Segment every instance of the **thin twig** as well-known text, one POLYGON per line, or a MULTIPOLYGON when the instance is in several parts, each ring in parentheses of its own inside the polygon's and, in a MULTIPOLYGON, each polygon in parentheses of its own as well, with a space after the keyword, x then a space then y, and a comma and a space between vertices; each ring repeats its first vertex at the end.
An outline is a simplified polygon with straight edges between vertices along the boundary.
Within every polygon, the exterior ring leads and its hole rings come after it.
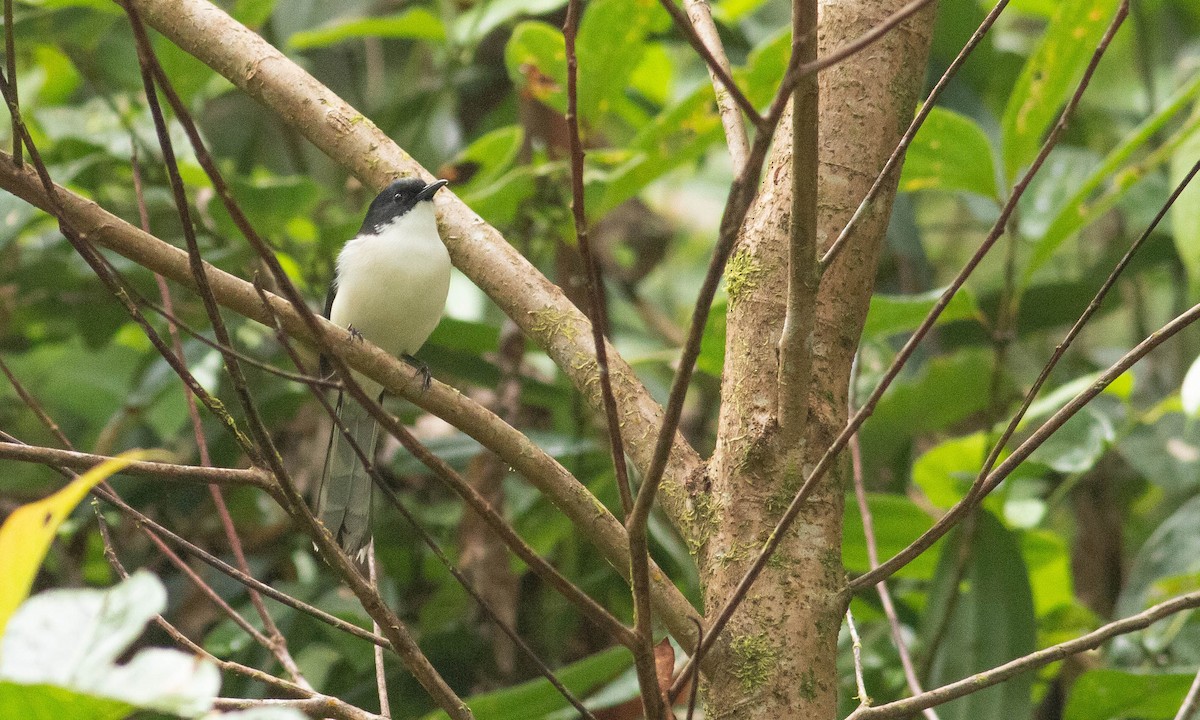
MULTIPOLYGON (((746 164, 749 148, 749 142, 746 126, 737 101, 712 66, 707 66, 715 96, 718 112, 722 122, 734 174, 740 173, 746 164)), ((721 68, 727 76, 732 77, 732 70, 707 0, 684 0, 688 18, 697 36, 708 52, 712 62, 721 68)))
MULTIPOLYGON (((379 646, 374 646, 374 665, 380 716, 391 719, 391 714, 383 649, 379 646)), ((373 537, 368 543, 367 552, 368 578, 373 587, 379 592, 379 579, 374 541, 373 537)), ((380 631, 379 623, 372 618, 372 629, 377 635, 380 631)))
MULTIPOLYGON (((186 636, 160 614, 153 618, 157 625, 185 650, 212 662, 221 670, 235 673, 268 686, 280 692, 294 695, 298 697, 315 697, 320 695, 308 688, 271 675, 260 670, 216 657, 186 636)), ((116 554, 108 524, 98 505, 99 501, 93 497, 92 501, 104 550, 105 558, 120 578, 125 580, 129 575, 116 554)))
POLYGON ((24 386, 0 356, 0 368, 22 401, 35 415, 39 420, 63 447, 69 450, 73 450, 73 445, 58 425, 43 407, 24 386))
MULTIPOLYGON (((224 486, 250 486, 265 489, 273 485, 270 475, 258 468, 240 469, 216 467, 203 467, 151 461, 134 461, 120 471, 123 475, 148 476, 170 482, 208 483, 224 486)), ((0 458, 86 470, 112 459, 108 456, 9 442, 0 442, 0 458)))
MULTIPOLYGON (((248 595, 263 624, 265 633, 262 637, 264 647, 276 658, 294 681, 301 686, 309 686, 287 648, 287 640, 268 611, 259 593, 250 588, 248 595)), ((252 574, 244 553, 242 545, 220 487, 215 484, 209 484, 208 488, 228 543, 240 570, 247 575, 252 574)), ((182 387, 201 466, 208 467, 212 465, 207 442, 195 398, 184 382, 182 387)), ((142 229, 150 234, 150 223, 143 190, 143 184, 136 144, 132 144, 131 165, 136 200, 142 229)), ((161 274, 154 273, 155 279, 166 314, 174 316, 173 300, 167 281, 161 274)), ((181 362, 187 362, 177 324, 168 317, 168 332, 174 352, 181 362)), ((170 551, 164 547, 164 553, 170 551)))
MULTIPOLYGON (((783 447, 801 448, 808 416, 808 399, 812 361, 811 339, 814 328, 819 277, 817 273, 817 228, 819 92, 816 73, 809 73, 800 78, 793 92, 792 138, 792 187, 788 257, 786 312, 778 343, 777 398, 777 418, 780 429, 780 442, 783 447)), ((817 0, 792 0, 792 62, 809 63, 817 57, 817 0)))
MULTIPOLYGON (((584 157, 578 119, 578 60, 575 47, 580 15, 580 0, 569 0, 563 27, 567 70, 567 122, 571 161, 572 208, 576 235, 587 274, 587 291, 599 381, 607 423, 607 429, 616 482, 627 521, 632 518, 634 505, 622 438, 620 417, 610 378, 605 338, 607 323, 603 284, 598 264, 590 246, 584 200, 583 176, 584 172, 584 157)), ((631 590, 634 607, 634 642, 630 649, 633 653, 645 716, 649 720, 661 720, 665 715, 654 656, 652 611, 649 592, 648 547, 635 543, 631 536, 631 590)), ((675 7, 672 0, 667 0, 669 5, 675 7)))
POLYGON ((1200 592, 1192 592, 1163 602, 1135 615, 1110 623, 1080 637, 1031 653, 987 671, 981 672, 920 695, 869 708, 860 707, 848 716, 846 720, 886 720, 910 715, 919 710, 945 703, 995 685, 1019 674, 1033 670, 1082 652, 1099 647, 1109 639, 1143 629, 1160 620, 1174 614, 1200 606, 1200 592))
POLYGON ((710 73, 716 77, 732 99, 751 120, 755 126, 761 128, 769 123, 757 110, 735 82, 726 64, 722 64, 700 36, 685 12, 672 0, 660 0, 660 3, 671 16, 676 26, 708 66, 710 73))
POLYGON ((859 701, 861 706, 870 706, 871 699, 865 685, 862 661, 862 643, 853 619, 852 611, 847 607, 846 614, 847 627, 851 638, 854 672, 859 701))
POLYGON ((1030 168, 1014 187, 1013 192, 988 236, 897 355, 864 405, 850 420, 823 455, 794 496, 786 511, 767 538, 755 559, 710 627, 707 643, 711 643, 722 631, 794 522, 808 496, 831 466, 851 437, 871 414, 882 395, 894 380, 955 294, 1001 235, 1007 219, 1064 131, 1069 117, 1080 100, 1100 60, 1128 12, 1127 2, 1123 2, 1092 57, 1079 84, 1030 168))
MULTIPOLYGON (((11 87, 11 96, 8 100, 11 113, 19 113, 19 98, 15 51, 15 40, 13 8, 13 0, 4 0, 5 49, 6 63, 6 75, 11 87)), ((12 141, 12 158, 18 168, 23 166, 23 157, 22 140, 19 133, 14 131, 12 141)))
POLYGON ((1175 716, 1173 720, 1189 720, 1200 705, 1200 671, 1198 671, 1192 683, 1186 696, 1175 716))
POLYGON ((988 32, 1008 4, 1010 0, 999 0, 951 63, 925 99, 913 120, 856 210, 819 262, 822 272, 829 267, 848 241, 849 237, 859 222, 873 206, 875 200, 885 186, 921 127, 935 106, 943 91, 988 32))
POLYGON ((610 375, 605 338, 608 333, 607 303, 600 268, 590 243, 583 188, 584 156, 577 113, 578 79, 578 62, 575 45, 580 13, 579 0, 570 0, 563 28, 567 68, 567 110, 565 118, 567 122, 571 160, 572 211, 576 236, 586 270, 586 287, 597 366, 597 371, 606 419, 615 476, 624 513, 628 517, 634 507, 629 476, 623 445, 620 419, 610 375))
MULTIPOLYGON (((866 492, 859 438, 856 434, 851 438, 849 448, 851 453, 855 494, 863 526, 869 566, 873 568, 879 565, 878 547, 874 530, 874 524, 866 492)), ((886 581, 880 581, 876 586, 884 612, 889 624, 893 642, 898 654, 907 684, 913 695, 918 695, 923 691, 904 638, 901 624, 886 581)), ((927 720, 939 720, 937 713, 930 708, 923 711, 927 720)), ((864 699, 864 703, 870 705, 869 701, 864 699)))

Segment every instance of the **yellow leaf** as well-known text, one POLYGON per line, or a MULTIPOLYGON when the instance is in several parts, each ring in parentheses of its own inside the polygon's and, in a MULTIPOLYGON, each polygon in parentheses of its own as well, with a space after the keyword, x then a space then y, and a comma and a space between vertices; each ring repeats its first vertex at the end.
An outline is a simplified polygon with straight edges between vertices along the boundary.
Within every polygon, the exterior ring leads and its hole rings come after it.
POLYGON ((140 450, 131 450, 98 465, 77 478, 61 490, 42 500, 22 506, 12 513, 0 528, 0 578, 5 579, 0 585, 0 636, 14 611, 27 596, 37 572, 61 523, 74 509, 94 486, 148 453, 140 450))

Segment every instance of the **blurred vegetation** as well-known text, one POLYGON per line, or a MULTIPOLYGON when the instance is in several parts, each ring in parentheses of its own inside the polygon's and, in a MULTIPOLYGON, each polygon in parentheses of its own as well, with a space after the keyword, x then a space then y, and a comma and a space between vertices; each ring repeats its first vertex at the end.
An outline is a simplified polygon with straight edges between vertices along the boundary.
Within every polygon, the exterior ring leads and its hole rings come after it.
MULTIPOLYGON (((1145 0, 1115 39, 1065 136, 1023 201, 1009 236, 981 266, 860 434, 882 557, 898 551, 963 495, 997 433, 1062 335, 1200 152, 1200 6, 1192 0, 1145 0)), ((1200 586, 1200 332, 1193 328, 1149 357, 1067 426, 988 499, 973 521, 900 573, 893 586, 927 688, 981 670, 1200 586)), ((240 0, 219 3, 363 112, 425 166, 453 180, 452 189, 579 302, 580 272, 566 198, 562 0, 511 0, 317 3, 306 0, 240 0)), ((597 0, 587 3, 579 38, 580 113, 588 154, 587 207, 604 258, 616 346, 661 401, 704 266, 731 174, 706 70, 653 0, 597 0)), ((868 392, 905 337, 976 246, 1080 75, 1116 0, 1015 0, 951 86, 908 154, 859 360, 859 395, 868 392)), ((79 449, 100 453, 159 446, 194 464, 197 452, 180 383, 45 215, 0 192, 0 355, 79 449)), ((56 180, 137 224, 130 156, 140 155, 152 231, 183 244, 141 86, 130 28, 118 6, 105 0, 41 0, 16 4, 17 65, 23 112, 56 180)), ((372 192, 205 66, 156 35, 156 47, 171 79, 192 108, 240 203, 297 283, 320 306, 339 245, 354 234, 372 192)), ((1069 717, 1172 717, 1200 660, 1200 622, 1183 615, 1113 644, 1103 655, 1070 661, 942 708, 942 718, 1069 717)), ((563 703, 542 683, 508 689, 537 675, 523 656, 506 664, 472 601, 401 520, 384 510, 376 524, 385 593, 449 683, 464 696, 492 691, 493 717, 542 717, 563 703)), ((1200 299, 1200 187, 1186 192, 1055 374, 1032 416, 1045 417, 1122 352, 1200 299)), ((634 695, 628 660, 567 603, 510 559, 517 627, 538 653, 585 694, 601 688, 610 704, 634 695)), ((536 347, 524 347, 516 423, 614 509, 618 505, 605 443, 569 383, 536 347)), ((367 628, 370 621, 266 495, 246 488, 226 494, 257 578, 367 628)), ((447 318, 421 353, 437 377, 490 404, 511 363, 502 315, 461 276, 452 287, 447 318)), ((503 483, 504 510, 527 541, 600 602, 628 620, 629 591, 583 537, 539 494, 510 473, 503 483)), ((115 511, 105 511, 125 565, 155 570, 169 590, 168 617, 217 656, 277 672, 272 657, 217 611, 115 511)), ((269 601, 302 671, 314 687, 365 708, 377 707, 370 646, 269 601)), ((777 0, 715 0, 712 7, 739 81, 756 104, 768 100, 786 63, 788 4, 777 0)), ((303 386, 251 368, 256 398, 299 479, 318 477, 328 427, 303 386)), ((222 557, 229 551, 206 489, 122 477, 115 484, 127 501, 222 557)), ((244 278, 258 268, 184 142, 176 142, 207 260, 244 278)), ((452 556, 463 549, 461 504, 412 459, 388 446, 389 472, 403 499, 452 556)), ((38 587, 107 586, 115 582, 89 510, 67 522, 39 578, 38 587)), ((851 605, 863 639, 866 680, 876 702, 905 694, 903 676, 877 598, 865 593, 851 605)), ((712 446, 723 354, 724 304, 717 303, 683 427, 702 453, 712 446)), ((928 76, 935 81, 991 6, 977 0, 942 0, 928 76)), ((394 400, 392 406, 440 456, 467 472, 481 449, 461 433, 394 400)), ((61 481, 44 466, 0 463, 0 513, 52 492, 61 481)), ((662 517, 651 522, 654 558, 694 602, 701 596, 688 549, 662 517)), ((8 384, 0 384, 0 427, 30 444, 56 444, 8 384)), ((205 386, 236 408, 218 352, 184 335, 188 363, 205 386)), ((291 370, 268 329, 227 314, 240 351, 291 370)), ((432 710, 428 698, 402 668, 388 664, 396 717, 419 717, 432 710)), ((848 572, 867 569, 862 522, 849 502, 844 553, 848 572)), ((204 422, 215 465, 244 466, 236 446, 211 417, 204 422)), ((174 288, 175 313, 194 328, 206 327, 198 298, 174 288)), ((205 568, 203 577, 253 619, 243 587, 205 568)), ((113 263, 150 299, 158 292, 148 271, 116 257, 113 263)), ((222 695, 256 698, 264 689, 238 676, 226 676, 222 695)), ((845 710, 854 696, 848 637, 842 647, 845 710)))

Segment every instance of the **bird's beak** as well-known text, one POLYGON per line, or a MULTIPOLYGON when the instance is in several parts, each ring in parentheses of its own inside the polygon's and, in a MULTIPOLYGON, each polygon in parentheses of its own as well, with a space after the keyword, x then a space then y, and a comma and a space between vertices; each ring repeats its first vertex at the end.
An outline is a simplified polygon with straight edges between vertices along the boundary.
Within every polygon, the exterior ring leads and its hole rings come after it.
POLYGON ((448 184, 448 180, 440 179, 426 185, 418 194, 417 197, 417 201, 431 200, 434 195, 439 189, 448 184))

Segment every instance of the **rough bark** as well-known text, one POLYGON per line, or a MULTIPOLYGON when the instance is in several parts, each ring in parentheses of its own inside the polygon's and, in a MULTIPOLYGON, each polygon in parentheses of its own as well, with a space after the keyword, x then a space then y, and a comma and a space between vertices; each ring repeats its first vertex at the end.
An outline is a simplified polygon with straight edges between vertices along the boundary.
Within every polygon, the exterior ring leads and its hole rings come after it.
MULTIPOLYGON (((846 422, 848 383, 894 196, 895 179, 822 279, 817 299, 807 426, 799 447, 780 447, 776 414, 777 345, 785 317, 791 199, 791 113, 780 127, 764 182, 727 270, 730 304, 718 444, 711 462, 711 489, 695 497, 694 506, 704 509, 699 558, 706 610, 715 613, 726 601, 804 477, 846 422)), ((844 478, 848 477, 848 459, 813 492, 800 518, 728 626, 730 671, 711 676, 707 688, 707 718, 829 718, 835 716, 837 697, 836 642, 844 606, 844 575, 840 554, 844 478)), ((934 12, 930 9, 917 14, 872 46, 820 74, 818 252, 824 252, 857 207, 911 119, 926 60, 934 12)), ((822 0, 819 44, 821 55, 858 37, 905 4, 904 0, 822 0)))

